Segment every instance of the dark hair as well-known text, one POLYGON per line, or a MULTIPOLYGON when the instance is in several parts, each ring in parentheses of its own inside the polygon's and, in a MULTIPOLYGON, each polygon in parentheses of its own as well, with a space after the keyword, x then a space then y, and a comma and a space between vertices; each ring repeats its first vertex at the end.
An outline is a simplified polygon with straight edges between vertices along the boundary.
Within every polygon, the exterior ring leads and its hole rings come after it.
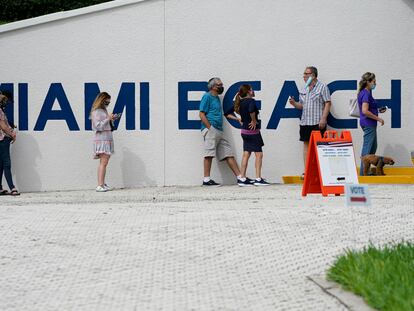
POLYGON ((13 98, 13 96, 11 92, 7 90, 3 90, 5 91, 1 91, 0 93, 5 96, 6 96, 9 101, 11 101, 13 98))
POLYGON ((313 75, 316 77, 318 77, 318 71, 316 67, 312 66, 308 66, 307 68, 306 66, 306 69, 310 69, 311 70, 313 75))
POLYGON ((366 73, 362 75, 361 80, 359 82, 358 94, 367 86, 368 82, 372 82, 375 78, 375 74, 370 72, 366 72, 366 73))
POLYGON ((244 84, 240 86, 239 91, 236 96, 236 98, 234 104, 234 109, 236 113, 240 114, 240 104, 241 98, 245 98, 248 94, 249 90, 250 92, 252 88, 249 84, 244 84))

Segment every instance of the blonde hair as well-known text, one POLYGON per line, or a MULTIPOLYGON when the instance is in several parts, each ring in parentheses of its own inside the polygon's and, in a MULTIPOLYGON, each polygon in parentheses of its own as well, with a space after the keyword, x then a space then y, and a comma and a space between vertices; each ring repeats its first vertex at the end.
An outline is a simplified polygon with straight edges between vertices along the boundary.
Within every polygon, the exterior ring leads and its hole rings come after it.
POLYGON ((92 104, 91 113, 96 110, 98 109, 102 109, 106 111, 105 101, 111 98, 111 96, 106 92, 103 92, 99 93, 92 104))

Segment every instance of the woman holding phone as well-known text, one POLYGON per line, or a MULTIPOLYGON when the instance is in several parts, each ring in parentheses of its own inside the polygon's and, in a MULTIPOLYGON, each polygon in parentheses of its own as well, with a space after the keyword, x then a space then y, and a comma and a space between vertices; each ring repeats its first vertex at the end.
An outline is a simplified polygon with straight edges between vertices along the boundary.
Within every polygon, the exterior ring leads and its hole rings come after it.
POLYGON ((93 146, 93 159, 101 159, 98 168, 98 185, 96 188, 96 192, 104 192, 112 190, 105 182, 106 168, 109 162, 111 156, 114 152, 114 144, 111 125, 113 121, 120 117, 120 115, 112 114, 108 113, 107 108, 109 106, 111 98, 107 92, 100 92, 93 103, 90 116, 92 123, 92 130, 94 131, 93 146))
MULTIPOLYGON (((368 154, 375 154, 377 149, 377 124, 384 125, 384 120, 378 116, 378 112, 382 113, 386 111, 386 107, 378 108, 376 100, 373 97, 372 92, 376 86, 376 78, 374 73, 367 72, 361 76, 359 83, 358 94, 358 103, 360 110, 360 125, 363 131, 363 144, 361 154, 361 158, 368 154)), ((361 160, 360 171, 360 175, 363 176, 364 174, 363 162, 361 160)))

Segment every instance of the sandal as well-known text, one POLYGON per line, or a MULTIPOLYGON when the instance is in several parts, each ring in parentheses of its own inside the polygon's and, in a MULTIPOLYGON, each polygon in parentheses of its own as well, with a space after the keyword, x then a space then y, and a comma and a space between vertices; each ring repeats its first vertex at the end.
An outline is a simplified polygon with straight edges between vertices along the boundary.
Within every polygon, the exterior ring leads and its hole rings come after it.
POLYGON ((9 193, 6 189, 2 189, 1 191, 0 189, 0 196, 7 195, 9 195, 9 193))
POLYGON ((20 193, 17 189, 13 189, 12 191, 11 189, 10 195, 15 196, 21 195, 20 194, 20 193))

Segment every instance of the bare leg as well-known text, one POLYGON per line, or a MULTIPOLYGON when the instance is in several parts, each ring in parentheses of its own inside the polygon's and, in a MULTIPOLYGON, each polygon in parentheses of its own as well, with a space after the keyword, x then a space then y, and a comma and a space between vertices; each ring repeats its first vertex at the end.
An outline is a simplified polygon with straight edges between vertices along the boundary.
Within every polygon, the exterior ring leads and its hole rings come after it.
POLYGON ((235 176, 239 176, 240 175, 240 171, 236 161, 235 161, 234 157, 227 157, 226 160, 227 163, 230 168, 233 172, 235 176))
POLYGON ((246 173, 249 157, 250 159, 251 152, 245 151, 244 150, 241 165, 241 175, 244 179, 246 177, 246 173))
POLYGON ((304 143, 303 154, 304 164, 305 170, 306 168, 306 162, 308 150, 309 145, 309 141, 305 142, 304 143))
POLYGON ((109 156, 105 154, 101 154, 100 157, 100 163, 98 169, 98 185, 103 186, 105 183, 106 168, 108 164, 110 156, 109 156))
POLYGON ((210 177, 211 167, 212 165, 212 161, 213 157, 204 157, 204 177, 210 177))
POLYGON ((255 152, 255 157, 256 157, 255 161, 256 177, 257 178, 261 178, 262 161, 263 157, 263 152, 255 152))

